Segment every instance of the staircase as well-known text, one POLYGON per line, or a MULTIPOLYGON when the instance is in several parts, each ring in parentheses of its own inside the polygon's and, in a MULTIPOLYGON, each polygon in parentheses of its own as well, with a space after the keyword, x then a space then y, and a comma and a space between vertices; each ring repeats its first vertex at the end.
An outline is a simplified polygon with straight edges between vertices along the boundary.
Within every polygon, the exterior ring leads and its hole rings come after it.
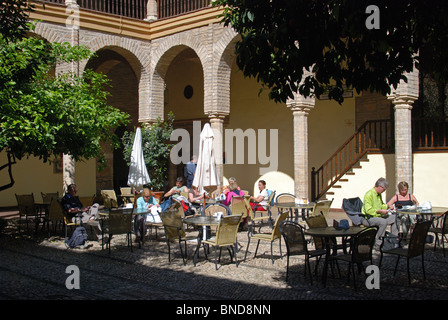
MULTIPOLYGON (((356 170, 360 168, 369 161, 368 154, 380 154, 394 153, 395 144, 394 139, 394 123, 392 119, 385 120, 370 120, 366 122, 318 169, 312 168, 311 177, 311 199, 314 201, 325 197, 327 194, 331 196, 335 192, 328 190, 342 188, 343 183, 348 181, 347 177, 355 174, 356 170)), ((418 118, 412 120, 412 144, 413 152, 426 152, 448 150, 448 118, 444 117, 440 118, 418 118)))

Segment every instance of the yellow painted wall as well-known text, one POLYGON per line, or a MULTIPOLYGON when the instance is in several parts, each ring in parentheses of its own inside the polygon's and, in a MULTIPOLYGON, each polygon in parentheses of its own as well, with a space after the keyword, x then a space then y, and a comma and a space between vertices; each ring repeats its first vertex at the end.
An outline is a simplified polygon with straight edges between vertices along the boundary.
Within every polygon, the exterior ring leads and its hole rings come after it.
MULTIPOLYGON (((234 62, 231 77, 231 104, 229 122, 225 129, 240 129, 244 131, 248 129, 253 129, 258 133, 257 129, 267 129, 267 156, 270 157, 270 129, 274 129, 278 130, 278 167, 277 172, 271 172, 261 177, 259 169, 270 165, 260 165, 258 161, 258 157, 256 158, 257 164, 224 164, 224 173, 225 177, 235 177, 242 189, 248 190, 252 193, 258 194, 257 182, 260 178, 265 179, 267 183, 267 188, 284 192, 293 192, 294 188, 293 177, 293 123, 292 112, 283 104, 272 102, 268 97, 268 91, 263 91, 259 96, 260 85, 253 79, 244 78, 242 72, 238 71, 234 62)), ((249 161, 246 150, 245 162, 249 161)), ((229 162, 230 160, 227 155, 226 161, 229 162)), ((248 150, 246 138, 246 144, 245 149, 248 150)), ((234 156, 233 162, 237 162, 234 156)), ((259 137, 257 133, 257 144, 259 137)), ((234 151, 236 148, 234 141, 234 151)))
POLYGON ((317 100, 314 108, 310 111, 308 120, 309 138, 308 142, 309 144, 309 166, 310 172, 312 167, 319 168, 355 131, 355 98, 346 98, 343 104, 341 105, 334 101, 326 100, 317 100))
MULTIPOLYGON (((31 157, 20 160, 12 167, 15 183, 13 187, 0 192, 0 207, 17 206, 15 194, 26 194, 33 193, 36 201, 42 201, 41 192, 54 192, 58 191, 62 197, 63 187, 62 173, 53 173, 53 165, 48 163, 44 163, 36 157, 31 157)), ((76 183, 78 186, 78 192, 80 196, 95 194, 96 176, 96 163, 94 159, 89 161, 76 163, 76 183)), ((9 178, 5 169, 0 172, 0 180, 2 185, 9 182, 9 178)), ((0 164, 6 163, 6 155, 3 151, 0 155, 0 164)))

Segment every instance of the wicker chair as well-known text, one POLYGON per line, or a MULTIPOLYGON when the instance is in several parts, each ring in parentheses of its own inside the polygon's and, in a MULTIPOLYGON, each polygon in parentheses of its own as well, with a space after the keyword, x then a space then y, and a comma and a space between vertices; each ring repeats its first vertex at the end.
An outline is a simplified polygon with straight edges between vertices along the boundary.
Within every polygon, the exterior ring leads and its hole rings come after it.
POLYGON ((352 244, 351 247, 351 254, 346 254, 338 255, 331 258, 341 261, 344 261, 349 263, 347 274, 347 282, 349 282, 350 274, 350 269, 353 276, 353 283, 356 291, 356 278, 354 270, 354 265, 357 264, 359 273, 362 267, 364 270, 362 262, 369 261, 371 265, 373 265, 372 252, 373 247, 375 243, 378 227, 370 227, 361 231, 353 237, 351 239, 352 244))
MULTIPOLYGON (((221 212, 223 213, 223 216, 231 215, 232 214, 229 207, 225 206, 224 204, 218 203, 210 203, 212 204, 208 204, 204 207, 203 207, 201 215, 206 216, 214 216, 216 213, 221 212)), ((210 227, 206 227, 207 230, 212 230, 212 232, 216 233, 217 226, 212 226, 210 227)))
POLYGON ((322 200, 315 203, 317 204, 314 205, 312 214, 313 216, 321 214, 326 218, 328 218, 329 211, 332 203, 333 202, 333 198, 332 200, 322 200))
POLYGON ((238 266, 237 253, 237 234, 239 225, 242 219, 242 215, 232 215, 230 216, 223 216, 220 221, 216 233, 216 237, 207 240, 203 240, 201 244, 206 244, 210 245, 214 247, 215 255, 215 269, 218 270, 217 263, 217 248, 220 248, 220 253, 219 258, 220 260, 222 247, 228 247, 229 252, 232 258, 232 254, 229 248, 232 248, 233 254, 235 261, 236 266, 238 266))
POLYGON ((183 219, 184 219, 184 215, 182 207, 176 206, 172 206, 170 209, 164 212, 160 213, 160 215, 165 232, 168 249, 168 254, 169 262, 171 262, 170 245, 171 242, 179 242, 179 246, 184 265, 186 265, 187 251, 187 241, 190 240, 196 239, 196 237, 187 237, 185 231, 183 219), (184 242, 185 248, 185 254, 182 248, 182 242, 184 242))
POLYGON ((254 256, 255 259, 257 253, 260 241, 268 241, 270 242, 271 250, 271 257, 272 263, 274 263, 273 254, 273 243, 275 240, 279 240, 280 254, 282 257, 281 246, 281 238, 282 236, 279 227, 280 223, 286 219, 289 211, 285 211, 280 214, 277 217, 273 227, 272 232, 268 234, 264 233, 251 234, 249 231, 248 236, 249 237, 247 246, 244 261, 246 258, 249 247, 251 239, 258 240, 257 245, 254 256))
POLYGON ((54 222, 54 230, 56 230, 57 223, 60 222, 64 223, 64 214, 61 206, 58 202, 58 198, 52 198, 50 203, 48 216, 46 219, 48 229, 48 233, 50 237, 50 231, 49 224, 51 221, 52 225, 54 222))
POLYGON ((436 247, 439 242, 439 236, 438 238, 439 233, 441 236, 441 240, 443 251, 443 255, 445 258, 445 245, 444 247, 445 238, 448 234, 448 211, 442 215, 441 227, 437 227, 431 228, 428 231, 433 233, 437 236, 434 242, 434 252, 436 249, 436 247))
POLYGON ((18 230, 20 234, 20 227, 23 216, 26 222, 27 230, 28 232, 28 219, 30 218, 35 219, 35 231, 37 232, 40 217, 40 213, 37 207, 36 207, 33 193, 29 194, 23 194, 21 195, 15 194, 18 206, 19 213, 18 230))
POLYGON ((380 259, 379 267, 381 268, 382 261, 384 253, 389 254, 397 255, 397 259, 394 271, 394 276, 395 276, 398 265, 399 260, 401 256, 407 257, 407 265, 408 283, 410 284, 411 282, 409 266, 409 262, 410 258, 413 258, 418 256, 422 256, 422 264, 423 278, 426 279, 424 265, 424 252, 427 234, 432 223, 433 219, 432 218, 429 220, 416 223, 413 231, 409 240, 409 244, 407 248, 400 247, 392 249, 387 251, 383 251, 384 237, 382 239, 383 241, 380 247, 381 254, 380 259))
POLYGON ((254 213, 254 217, 256 217, 258 212, 259 214, 260 212, 260 217, 263 217, 263 214, 266 213, 268 214, 268 218, 269 218, 268 222, 269 222, 272 228, 273 224, 271 208, 272 204, 273 206, 273 201, 275 197, 276 191, 272 191, 268 198, 268 203, 266 211, 255 211, 254 213))
POLYGON ((132 188, 130 187, 120 187, 120 196, 121 200, 125 205, 129 203, 134 204, 135 195, 133 194, 132 193, 132 188))
MULTIPOLYGON (((293 194, 287 193, 280 193, 276 198, 275 203, 295 203, 296 198, 293 194)), ((290 214, 290 218, 291 220, 294 216, 294 214, 293 209, 289 209, 290 214)), ((278 207, 278 211, 279 215, 281 213, 281 209, 279 208, 278 207)))
POLYGON ((118 204, 116 195, 115 190, 101 190, 101 196, 102 196, 105 208, 114 208, 118 207, 118 204))
POLYGON ((310 263, 309 259, 315 257, 317 258, 315 269, 316 274, 317 267, 321 257, 326 254, 326 249, 321 248, 314 250, 309 250, 308 245, 309 241, 306 240, 304 234, 303 227, 296 223, 289 221, 282 221, 279 226, 285 242, 287 250, 287 260, 286 281, 288 280, 289 272, 289 260, 290 256, 299 255, 304 255, 306 264, 305 269, 305 277, 307 268, 310 275, 310 282, 312 285, 312 277, 311 272, 310 263))
POLYGON ((76 227, 81 225, 81 223, 73 222, 72 221, 69 217, 68 214, 64 208, 62 204, 60 199, 57 199, 57 201, 62 211, 63 215, 63 219, 65 234, 65 241, 67 241, 68 237, 68 227, 73 228, 71 227, 76 227))
POLYGON ((133 252, 132 243, 132 239, 131 235, 133 227, 132 226, 132 218, 133 220, 132 210, 126 210, 129 212, 125 212, 125 210, 114 210, 110 211, 107 222, 107 226, 104 228, 103 232, 108 233, 109 237, 107 243, 106 243, 109 249, 109 255, 111 251, 111 240, 114 235, 125 234, 127 235, 128 247, 130 246, 131 252, 133 252))
POLYGON ((45 203, 51 203, 52 198, 58 199, 59 197, 59 192, 53 193, 45 193, 41 192, 42 201, 45 203))
POLYGON ((244 219, 249 215, 249 210, 251 210, 250 205, 249 208, 248 208, 246 203, 244 197, 240 196, 233 196, 231 199, 230 208, 232 215, 242 215, 243 220, 244 219))

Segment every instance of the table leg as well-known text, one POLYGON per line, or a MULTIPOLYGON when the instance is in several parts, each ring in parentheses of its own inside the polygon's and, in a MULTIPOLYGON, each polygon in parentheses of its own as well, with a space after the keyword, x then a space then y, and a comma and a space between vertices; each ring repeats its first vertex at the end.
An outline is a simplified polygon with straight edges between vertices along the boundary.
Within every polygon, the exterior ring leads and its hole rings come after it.
POLYGON ((326 251, 325 259, 323 271, 322 278, 323 287, 325 288, 326 286, 327 274, 328 270, 328 266, 329 260, 331 256, 331 250, 330 243, 329 239, 325 237, 324 239, 326 251))
POLYGON ((197 260, 199 253, 199 249, 200 249, 203 236, 204 232, 202 227, 199 227, 198 229, 197 246, 195 250, 193 259, 194 265, 195 266, 196 266, 197 260))

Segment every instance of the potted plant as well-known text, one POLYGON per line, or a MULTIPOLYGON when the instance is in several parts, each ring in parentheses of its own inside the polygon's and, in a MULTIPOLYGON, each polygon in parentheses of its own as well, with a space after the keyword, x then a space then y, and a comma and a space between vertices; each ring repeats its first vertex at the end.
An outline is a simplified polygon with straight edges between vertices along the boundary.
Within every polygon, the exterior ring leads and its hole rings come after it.
MULTIPOLYGON (((174 114, 170 112, 166 121, 161 121, 160 116, 154 124, 141 124, 142 141, 142 145, 145 162, 151 180, 150 184, 143 186, 150 188, 157 198, 159 192, 163 195, 168 178, 168 173, 170 152, 173 145, 170 142, 170 137, 173 130, 174 114)), ((125 158, 127 163, 129 166, 135 134, 135 129, 132 131, 126 131, 123 135, 122 139, 124 160, 125 158)))

